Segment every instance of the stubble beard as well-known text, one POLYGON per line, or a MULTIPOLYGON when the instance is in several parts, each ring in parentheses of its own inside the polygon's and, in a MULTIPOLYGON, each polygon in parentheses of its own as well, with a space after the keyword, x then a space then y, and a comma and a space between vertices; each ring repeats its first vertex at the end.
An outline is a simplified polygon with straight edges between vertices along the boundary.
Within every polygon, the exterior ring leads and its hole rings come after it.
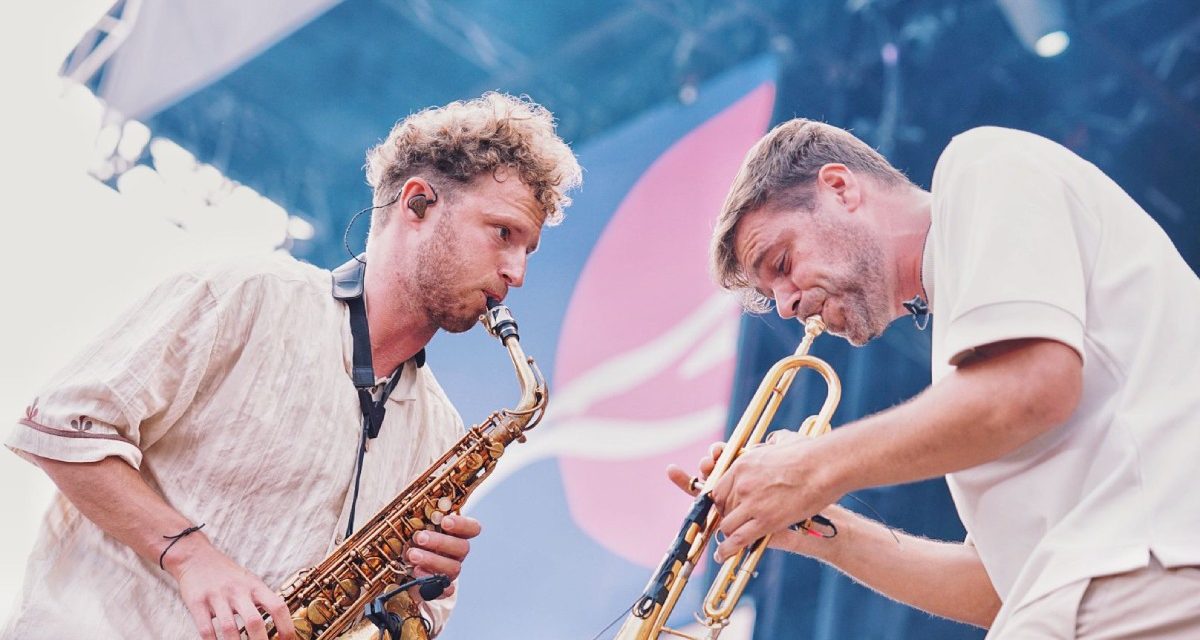
POLYGON ((447 216, 438 219, 433 236, 421 245, 415 264, 416 268, 415 281, 417 288, 418 301, 431 324, 450 333, 460 333, 471 329, 478 320, 478 312, 468 308, 468 304, 464 299, 464 293, 458 290, 462 285, 464 268, 463 259, 457 248, 457 238, 447 216))
POLYGON ((846 271, 843 275, 843 281, 839 287, 845 325, 842 329, 844 338, 856 346, 863 346, 880 335, 890 323, 888 297, 888 291, 882 246, 874 236, 864 230, 847 228, 843 233, 846 271))

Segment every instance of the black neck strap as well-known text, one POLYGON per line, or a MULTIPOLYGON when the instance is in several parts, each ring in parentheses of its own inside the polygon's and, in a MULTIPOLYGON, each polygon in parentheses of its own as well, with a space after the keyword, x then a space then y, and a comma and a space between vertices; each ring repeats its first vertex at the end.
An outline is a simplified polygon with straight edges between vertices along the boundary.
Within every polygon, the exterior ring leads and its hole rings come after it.
MULTIPOLYGON (((352 535, 354 517, 367 441, 378 436, 383 423, 386 401, 396 386, 401 376, 404 363, 400 364, 392 373, 379 398, 375 399, 372 392, 376 384, 364 295, 366 262, 363 255, 342 265, 332 272, 332 293, 334 298, 343 302, 348 306, 353 346, 352 361, 352 380, 357 391, 362 413, 362 434, 357 459, 354 484, 354 491, 346 536, 352 535)), ((425 352, 423 348, 413 358, 419 368, 425 363, 425 352)))
MULTIPOLYGON (((354 385, 360 389, 373 387, 376 383, 372 360, 371 349, 364 294, 366 262, 364 253, 356 259, 351 260, 340 266, 332 272, 332 292, 334 298, 347 304, 350 314, 350 323, 353 341, 352 376, 354 385)), ((418 367, 425 366, 426 352, 422 349, 413 357, 418 367)))

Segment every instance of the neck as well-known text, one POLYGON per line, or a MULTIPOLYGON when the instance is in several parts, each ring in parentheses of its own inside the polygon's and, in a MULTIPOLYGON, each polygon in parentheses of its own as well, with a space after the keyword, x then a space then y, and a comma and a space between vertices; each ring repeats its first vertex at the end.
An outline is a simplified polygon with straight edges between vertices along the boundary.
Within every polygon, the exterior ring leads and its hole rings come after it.
POLYGON ((368 266, 365 278, 364 287, 374 372, 376 377, 386 376, 425 347, 438 329, 429 319, 419 312, 419 307, 411 303, 413 297, 406 270, 379 258, 373 259, 368 251, 368 266))
POLYGON ((902 304, 917 295, 928 302, 928 296, 922 284, 922 268, 925 243, 931 218, 931 195, 916 186, 896 193, 886 209, 889 213, 888 223, 894 267, 893 310, 897 318, 909 314, 902 304))

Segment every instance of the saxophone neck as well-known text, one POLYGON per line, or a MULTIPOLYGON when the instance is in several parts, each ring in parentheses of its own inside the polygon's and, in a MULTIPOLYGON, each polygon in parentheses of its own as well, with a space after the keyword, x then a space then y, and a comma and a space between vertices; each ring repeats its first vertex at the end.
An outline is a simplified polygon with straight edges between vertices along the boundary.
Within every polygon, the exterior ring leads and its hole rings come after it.
POLYGON ((523 429, 532 428, 540 418, 547 401, 547 388, 543 377, 534 360, 525 354, 521 345, 517 323, 510 310, 504 305, 490 297, 487 301, 487 310, 481 319, 488 332, 499 339, 508 351, 521 389, 521 397, 517 405, 509 412, 516 415, 528 416, 529 420, 523 429))

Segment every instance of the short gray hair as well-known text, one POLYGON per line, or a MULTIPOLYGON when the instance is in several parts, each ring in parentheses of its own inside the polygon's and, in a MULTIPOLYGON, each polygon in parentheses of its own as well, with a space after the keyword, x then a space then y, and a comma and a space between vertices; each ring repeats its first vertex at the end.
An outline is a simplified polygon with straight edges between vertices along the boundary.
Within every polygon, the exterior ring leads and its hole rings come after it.
POLYGON ((746 155, 718 216, 710 245, 710 271, 717 285, 740 294, 744 305, 749 311, 762 312, 770 309, 770 300, 754 290, 734 251, 734 239, 738 224, 744 215, 765 207, 791 210, 796 209, 811 211, 814 207, 814 182, 822 166, 832 163, 841 163, 853 171, 871 176, 889 186, 911 185, 909 180, 874 149, 847 131, 821 122, 798 118, 779 124, 755 144, 746 155))

